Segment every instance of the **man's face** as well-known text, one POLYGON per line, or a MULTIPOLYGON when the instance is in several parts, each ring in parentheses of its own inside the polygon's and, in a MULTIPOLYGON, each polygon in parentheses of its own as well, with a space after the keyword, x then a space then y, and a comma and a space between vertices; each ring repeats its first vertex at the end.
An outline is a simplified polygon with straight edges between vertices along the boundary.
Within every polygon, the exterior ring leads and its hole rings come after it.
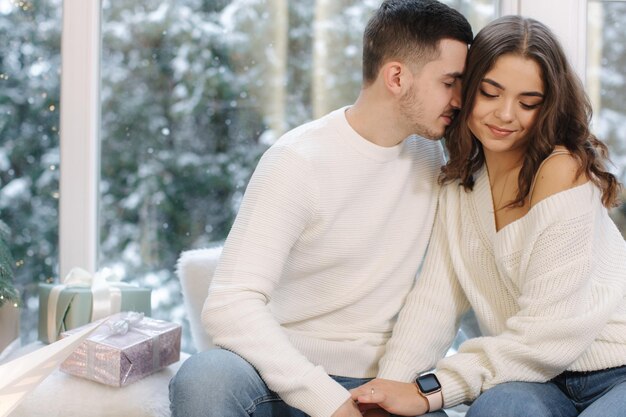
POLYGON ((460 108, 460 94, 461 90, 460 79, 463 72, 468 48, 466 44, 456 40, 443 39, 439 43, 439 49, 440 53, 438 57, 422 66, 413 76, 409 89, 400 100, 400 114, 412 132, 429 139, 439 139, 443 136, 445 129, 451 122, 456 110, 460 108))

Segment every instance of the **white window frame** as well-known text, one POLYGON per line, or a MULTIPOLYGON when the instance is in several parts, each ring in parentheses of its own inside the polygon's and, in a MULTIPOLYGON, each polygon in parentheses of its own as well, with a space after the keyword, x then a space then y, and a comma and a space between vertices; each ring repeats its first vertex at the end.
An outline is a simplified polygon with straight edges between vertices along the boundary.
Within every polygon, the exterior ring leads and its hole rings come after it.
POLYGON ((537 19, 549 26, 558 37, 565 50, 569 60, 583 82, 586 78, 587 11, 587 0, 502 0, 501 10, 507 14, 518 14, 537 19))
POLYGON ((97 267, 98 228, 99 145, 100 105, 99 101, 100 79, 100 27, 101 5, 100 0, 63 0, 63 21, 61 45, 62 63, 61 68, 60 139, 59 264, 59 274, 63 277, 74 267, 81 267, 93 273, 97 267))
MULTIPOLYGON (((63 0, 63 10, 61 101, 60 106, 61 117, 60 146, 61 163, 60 168, 59 270, 60 276, 65 276, 72 267, 81 267, 91 272, 96 270, 99 239, 98 207, 100 167, 99 159, 100 105, 99 101, 101 40, 100 34, 101 0, 63 0)), ((581 77, 585 81, 586 21, 587 0, 500 0, 500 14, 519 14, 536 18, 549 25, 561 40, 571 61, 581 77)))

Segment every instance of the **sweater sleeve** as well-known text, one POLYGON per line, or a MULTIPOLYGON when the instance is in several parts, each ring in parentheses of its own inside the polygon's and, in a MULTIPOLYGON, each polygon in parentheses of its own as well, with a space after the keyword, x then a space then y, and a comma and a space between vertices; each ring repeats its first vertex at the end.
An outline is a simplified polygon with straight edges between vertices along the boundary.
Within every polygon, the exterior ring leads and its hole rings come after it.
POLYGON ((281 278, 283 268, 292 247, 314 215, 318 191, 307 161, 292 150, 283 146, 274 146, 267 151, 259 163, 249 184, 233 227, 228 237, 202 312, 202 321, 215 344, 238 354, 254 366, 270 389, 278 393, 286 403, 305 412, 313 417, 328 417, 350 397, 348 391, 328 376, 322 367, 313 364, 293 346, 268 307, 273 290, 281 278))
POLYGON ((408 382, 414 380, 417 375, 433 368, 438 360, 444 356, 457 334, 460 317, 469 309, 469 304, 457 279, 450 255, 448 227, 455 227, 454 219, 446 219, 444 198, 440 198, 438 210, 424 265, 415 285, 409 294, 393 329, 392 337, 388 341, 385 354, 379 362, 379 378, 408 382))
POLYGON ((458 353, 440 361, 437 366, 437 376, 442 385, 445 406, 450 407, 462 402, 474 400, 482 392, 498 384, 513 381, 544 382, 563 372, 588 349, 624 298, 624 281, 621 275, 599 273, 593 243, 605 238, 602 230, 596 230, 596 210, 603 210, 598 200, 594 210, 592 199, 570 201, 558 194, 534 210, 536 228, 526 235, 527 243, 522 253, 518 280, 519 294, 517 298, 518 312, 507 320, 504 331, 494 336, 471 339, 461 346, 458 353))

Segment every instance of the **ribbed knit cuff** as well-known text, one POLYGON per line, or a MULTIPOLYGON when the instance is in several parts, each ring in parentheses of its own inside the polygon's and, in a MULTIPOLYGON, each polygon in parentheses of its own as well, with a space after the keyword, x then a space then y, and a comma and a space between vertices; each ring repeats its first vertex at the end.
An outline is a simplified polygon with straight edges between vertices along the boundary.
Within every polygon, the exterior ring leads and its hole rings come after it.
POLYGON ((282 393, 283 399, 289 404, 303 411, 311 417, 329 417, 344 403, 351 397, 350 393, 342 386, 325 373, 321 367, 316 367, 306 378, 303 385, 307 388, 293 392, 282 393))
POLYGON ((396 361, 384 361, 381 362, 379 371, 377 377, 379 378, 403 382, 412 382, 416 378, 417 374, 416 372, 404 363, 396 361))
POLYGON ((441 385, 444 404, 444 408, 448 408, 453 407, 464 402, 472 400, 472 399, 465 383, 458 375, 449 371, 442 370, 434 372, 441 385))

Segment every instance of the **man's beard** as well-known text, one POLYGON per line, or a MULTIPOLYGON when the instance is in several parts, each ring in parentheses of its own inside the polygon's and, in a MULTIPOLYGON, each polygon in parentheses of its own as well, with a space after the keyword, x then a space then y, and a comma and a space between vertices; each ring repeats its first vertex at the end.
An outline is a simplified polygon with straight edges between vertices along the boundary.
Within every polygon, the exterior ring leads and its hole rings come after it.
POLYGON ((424 103, 419 101, 418 96, 420 92, 410 89, 400 99, 399 107, 400 113, 404 120, 406 120, 412 131, 414 133, 425 138, 433 140, 438 140, 442 138, 444 133, 444 129, 436 130, 424 124, 422 120, 424 116, 424 103))

